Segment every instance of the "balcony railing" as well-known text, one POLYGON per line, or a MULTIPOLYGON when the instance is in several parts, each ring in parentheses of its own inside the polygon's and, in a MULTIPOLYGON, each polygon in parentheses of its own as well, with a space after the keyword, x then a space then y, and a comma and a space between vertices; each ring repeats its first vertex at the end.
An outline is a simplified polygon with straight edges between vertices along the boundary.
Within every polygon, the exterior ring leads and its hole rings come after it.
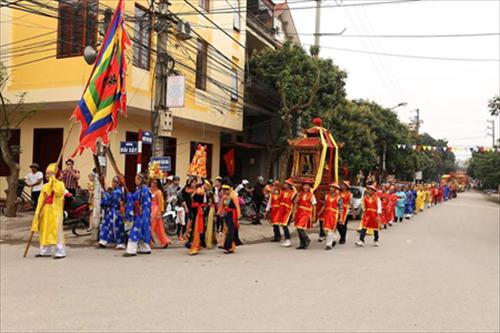
POLYGON ((274 26, 274 3, 269 0, 247 0, 247 14, 251 20, 255 21, 260 25, 267 30, 272 33, 274 26))

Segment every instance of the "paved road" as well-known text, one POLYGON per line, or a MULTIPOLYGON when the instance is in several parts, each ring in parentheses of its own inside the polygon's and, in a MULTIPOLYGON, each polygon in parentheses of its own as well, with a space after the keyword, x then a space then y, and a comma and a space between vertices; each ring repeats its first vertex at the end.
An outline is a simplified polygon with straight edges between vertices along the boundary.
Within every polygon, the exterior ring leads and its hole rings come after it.
POLYGON ((117 252, 73 247, 68 258, 60 261, 48 259, 21 259, 22 246, 1 244, 1 331, 78 331, 201 331, 499 331, 499 205, 486 201, 480 194, 466 193, 458 199, 428 210, 407 223, 400 224, 381 234, 381 247, 354 248, 355 232, 350 233, 349 244, 327 253, 317 241, 309 250, 282 249, 270 243, 242 246, 236 255, 222 255, 216 250, 206 252, 196 257, 189 257, 183 249, 165 250, 145 257, 121 258, 117 252))

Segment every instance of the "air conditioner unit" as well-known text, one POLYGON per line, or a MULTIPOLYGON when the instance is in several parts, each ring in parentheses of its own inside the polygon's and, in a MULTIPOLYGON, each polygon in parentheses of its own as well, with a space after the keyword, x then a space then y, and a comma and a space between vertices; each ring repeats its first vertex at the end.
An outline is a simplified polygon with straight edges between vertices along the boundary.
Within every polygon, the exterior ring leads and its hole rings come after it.
POLYGON ((175 34, 178 39, 185 40, 190 39, 192 38, 191 33, 191 27, 189 23, 188 22, 180 21, 177 23, 177 27, 176 32, 175 34))

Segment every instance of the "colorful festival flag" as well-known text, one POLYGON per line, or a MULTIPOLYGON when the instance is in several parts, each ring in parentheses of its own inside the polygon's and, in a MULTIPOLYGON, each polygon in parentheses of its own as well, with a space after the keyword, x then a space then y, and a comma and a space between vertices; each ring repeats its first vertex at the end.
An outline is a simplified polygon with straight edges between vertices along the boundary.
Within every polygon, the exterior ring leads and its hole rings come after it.
POLYGON ((102 140, 103 144, 109 144, 109 132, 115 130, 117 126, 117 117, 118 111, 126 117, 126 91, 125 87, 126 77, 126 66, 125 49, 131 44, 125 29, 123 16, 124 0, 120 0, 115 11, 98 54, 95 64, 80 101, 73 112, 72 117, 81 123, 81 130, 79 144, 73 153, 72 157, 83 152, 86 148, 90 149, 95 153, 98 139, 102 140))

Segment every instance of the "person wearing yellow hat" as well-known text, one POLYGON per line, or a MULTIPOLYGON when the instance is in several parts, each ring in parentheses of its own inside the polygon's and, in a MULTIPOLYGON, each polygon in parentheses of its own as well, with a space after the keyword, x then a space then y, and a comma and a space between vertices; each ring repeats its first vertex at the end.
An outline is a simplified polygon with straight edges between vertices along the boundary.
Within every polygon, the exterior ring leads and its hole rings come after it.
POLYGON ((368 230, 372 230, 374 234, 374 241, 373 245, 378 247, 379 243, 379 239, 380 221, 382 210, 380 199, 377 194, 377 188, 373 185, 368 185, 363 199, 363 204, 364 210, 362 220, 362 228, 360 233, 360 237, 359 241, 355 243, 356 246, 363 247, 366 234, 368 230))
POLYGON ((51 257, 52 247, 55 247, 54 259, 60 259, 65 257, 66 253, 64 243, 63 222, 64 216, 63 212, 65 188, 64 183, 56 178, 58 168, 56 163, 51 163, 46 170, 45 175, 48 182, 43 185, 32 222, 32 226, 31 230, 39 233, 40 252, 34 257, 51 257))
POLYGON ((239 204, 238 196, 234 190, 227 184, 225 184, 221 187, 224 193, 224 199, 223 203, 225 228, 226 231, 223 248, 226 254, 234 253, 236 248, 236 232, 239 228, 239 221, 241 217, 241 212, 239 204))
POLYGON ((285 240, 281 244, 282 247, 290 247, 292 243, 291 242, 291 237, 288 226, 290 222, 292 215, 294 205, 294 201, 297 194, 297 190, 296 190, 292 179, 287 179, 283 184, 281 189, 281 193, 279 207, 278 215, 276 218, 281 226, 282 227, 285 240))
POLYGON ((325 195, 324 204, 318 214, 323 221, 324 228, 327 232, 326 245, 325 250, 331 250, 335 246, 336 242, 335 232, 337 228, 337 223, 339 223, 342 215, 342 200, 339 194, 340 188, 337 182, 329 184, 329 193, 325 195))
POLYGON ((350 190, 350 181, 344 180, 341 184, 340 196, 342 200, 342 207, 341 218, 337 227, 339 232, 340 236, 339 244, 345 244, 346 240, 347 230, 348 221, 349 217, 348 215, 351 207, 353 207, 353 196, 350 190))
POLYGON ((295 224, 299 236, 300 244, 297 248, 299 250, 307 249, 310 243, 310 239, 307 235, 306 230, 310 228, 315 218, 315 213, 317 201, 312 191, 312 181, 307 180, 303 182, 302 187, 302 191, 298 195, 295 201, 294 212, 294 216, 295 224))
POLYGON ((273 228, 274 238, 270 241, 274 242, 278 242, 281 240, 280 227, 279 229, 280 223, 280 219, 279 212, 281 196, 280 183, 279 181, 274 181, 271 192, 268 199, 266 207, 266 214, 273 228))

